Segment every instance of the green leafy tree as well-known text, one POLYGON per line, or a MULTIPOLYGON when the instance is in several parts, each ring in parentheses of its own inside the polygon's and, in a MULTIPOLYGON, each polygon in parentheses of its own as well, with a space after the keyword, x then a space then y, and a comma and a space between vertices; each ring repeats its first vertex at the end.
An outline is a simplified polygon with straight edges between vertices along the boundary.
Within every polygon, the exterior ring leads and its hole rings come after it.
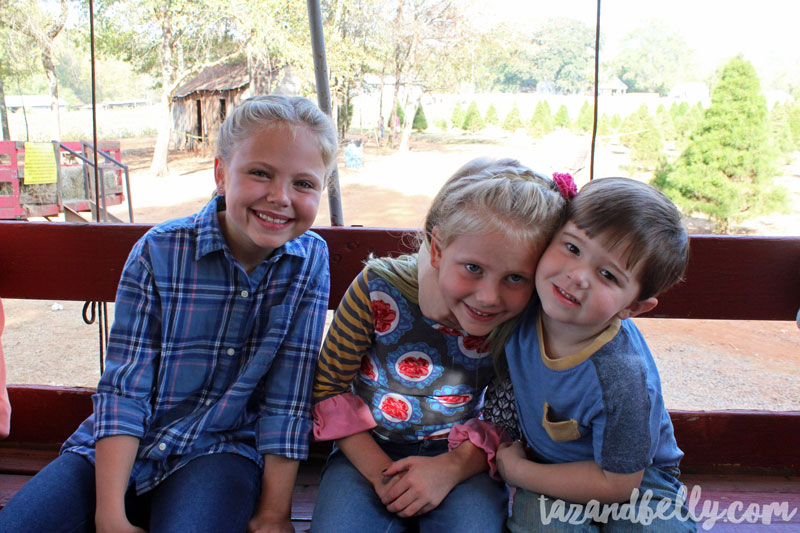
POLYGON ((451 123, 453 128, 461 128, 463 125, 466 112, 462 107, 461 102, 457 102, 455 107, 451 115, 451 123))
POLYGON ((496 108, 495 108, 494 104, 490 104, 486 112, 485 121, 487 125, 497 126, 499 123, 499 119, 496 108))
POLYGON ((506 116, 502 124, 502 129, 507 131, 514 132, 519 128, 523 128, 523 124, 520 116, 520 112, 515 102, 511 110, 506 116))
POLYGON ((770 130, 771 141, 776 150, 782 154, 788 154, 794 150, 795 145, 789 121, 789 109, 788 105, 776 104, 769 114, 770 130))
POLYGON ((554 118, 554 126, 558 128, 570 128, 571 123, 568 110, 566 106, 562 104, 559 108, 554 118))
POLYGON ((483 129, 485 125, 476 102, 474 101, 470 103, 470 104, 466 112, 462 126, 462 129, 474 132, 483 129))
POLYGON ((712 93, 712 103, 687 147, 673 166, 663 166, 657 171, 653 184, 662 190, 687 213, 704 213, 716 222, 719 231, 726 232, 731 224, 760 214, 787 208, 786 191, 775 187, 772 181, 774 154, 769 141, 769 125, 765 100, 761 92, 759 79, 752 65, 740 57, 735 57, 726 64, 712 93))
POLYGON ((656 110, 655 121, 659 131, 661 132, 662 136, 665 141, 673 141, 677 139, 676 131, 670 114, 661 103, 656 110))
POLYGON ((654 19, 645 22, 643 26, 635 29, 624 37, 620 44, 621 50, 614 59, 612 67, 617 76, 628 86, 631 92, 655 92, 665 96, 677 81, 689 78, 694 67, 693 52, 680 35, 662 21, 654 19))
POLYGON ((399 120, 399 125, 400 123, 401 127, 405 125, 405 113, 402 106, 398 102, 396 110, 396 115, 399 120))
POLYGON ((629 147, 631 160, 646 167, 652 167, 657 163, 663 151, 663 141, 655 120, 649 113, 648 108, 644 103, 631 117, 624 129, 631 128, 632 134, 623 137, 623 144, 629 147))
POLYGON ((577 130, 583 132, 591 131, 593 126, 593 107, 586 100, 580 110, 574 125, 577 130))
POLYGON ((528 131, 531 136, 538 138, 550 133, 554 130, 553 119, 549 105, 545 100, 540 100, 537 104, 529 123, 528 131))
POLYGON ((788 118, 790 129, 792 133, 793 140, 796 146, 800 144, 800 105, 796 103, 791 105, 788 113, 788 118))
POLYGON ((426 117, 421 103, 418 107, 413 119, 412 128, 417 131, 423 131, 427 129, 428 125, 426 117))
POLYGON ((614 113, 611 117, 609 121, 609 125, 612 131, 616 132, 620 129, 622 122, 621 116, 617 113, 614 113))
POLYGON ((51 100, 51 109, 53 113, 54 119, 51 123, 51 137, 59 140, 61 135, 60 128, 59 87, 55 61, 54 46, 55 40, 64 28, 69 14, 69 4, 67 0, 58 0, 58 4, 47 6, 40 2, 35 3, 22 0, 7 0, 0 5, 0 16, 3 26, 30 39, 39 53, 42 67, 47 79, 51 100))
POLYGON ((589 87, 592 79, 592 67, 595 33, 593 28, 575 19, 557 18, 547 20, 539 27, 531 30, 520 31, 507 27, 498 28, 497 33, 506 37, 501 45, 495 47, 488 60, 491 65, 490 70, 494 75, 494 84, 500 90, 510 92, 534 92, 541 83, 547 84, 556 91, 566 93, 577 93, 589 87))
POLYGON ((612 132, 610 125, 610 119, 604 112, 598 120, 598 124, 597 135, 600 136, 609 136, 612 132))
POLYGON ((671 117, 677 140, 687 141, 696 128, 697 124, 696 115, 691 112, 691 108, 687 102, 681 102, 679 105, 673 104, 669 112, 671 117))

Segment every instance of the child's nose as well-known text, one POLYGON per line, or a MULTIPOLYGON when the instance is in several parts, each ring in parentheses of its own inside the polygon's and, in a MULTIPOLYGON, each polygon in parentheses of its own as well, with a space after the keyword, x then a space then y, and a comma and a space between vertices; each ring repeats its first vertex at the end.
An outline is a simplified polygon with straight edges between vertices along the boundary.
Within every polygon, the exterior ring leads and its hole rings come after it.
POLYGON ((479 289, 477 292, 477 299, 480 304, 488 307, 497 305, 500 300, 500 293, 494 283, 487 282, 480 284, 479 289))
POLYGON ((588 281, 589 277, 586 269, 582 267, 574 267, 568 274, 569 279, 579 288, 586 288, 588 285, 588 281))
POLYGON ((281 206, 285 206, 289 204, 288 197, 288 193, 285 186, 276 180, 273 180, 268 187, 267 192, 265 196, 268 202, 281 206))

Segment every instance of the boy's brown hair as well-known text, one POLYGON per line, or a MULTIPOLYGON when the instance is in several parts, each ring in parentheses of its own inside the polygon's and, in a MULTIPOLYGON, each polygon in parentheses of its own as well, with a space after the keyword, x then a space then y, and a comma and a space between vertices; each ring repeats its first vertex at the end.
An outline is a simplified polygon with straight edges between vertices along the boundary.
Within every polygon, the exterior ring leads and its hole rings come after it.
POLYGON ((616 177, 593 180, 582 187, 578 194, 569 204, 566 218, 592 238, 600 238, 610 251, 621 245, 623 256, 627 257, 626 268, 631 269, 639 268, 638 276, 641 287, 638 300, 644 300, 660 294, 682 279, 689 260, 689 244, 687 232, 681 222, 681 216, 676 206, 662 193, 650 185, 627 178, 616 177))

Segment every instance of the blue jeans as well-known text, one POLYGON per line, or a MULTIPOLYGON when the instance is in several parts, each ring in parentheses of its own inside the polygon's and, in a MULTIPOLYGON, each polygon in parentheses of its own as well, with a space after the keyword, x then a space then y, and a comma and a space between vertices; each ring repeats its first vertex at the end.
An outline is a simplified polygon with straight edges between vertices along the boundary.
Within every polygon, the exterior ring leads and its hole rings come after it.
POLYGON ((630 502, 618 505, 620 519, 614 520, 612 516, 614 507, 601 505, 593 512, 587 506, 552 498, 518 488, 514 495, 512 514, 508 522, 508 528, 512 533, 535 532, 539 531, 572 533, 585 532, 609 532, 620 533, 652 531, 668 533, 693 532, 697 531, 697 524, 690 515, 684 499, 684 505, 676 508, 676 498, 681 485, 678 479, 679 473, 678 468, 667 468, 647 467, 644 472, 637 501, 632 507, 630 502), (608 512, 606 521, 592 519, 597 516, 601 516, 604 511, 608 512), (670 502, 663 504, 664 511, 656 512, 661 499, 670 502), (652 511, 653 522, 647 522, 647 507, 652 511), (632 520, 626 520, 625 516, 636 518, 632 520), (645 502, 645 494, 650 495, 645 502), (659 516, 668 518, 659 520, 659 516))
MULTIPOLYGON (((508 494, 504 483, 492 480, 486 472, 478 474, 464 481, 453 489, 438 507, 419 517, 403 519, 389 512, 379 499, 372 486, 356 469, 341 451, 335 448, 325 466, 313 514, 311 531, 321 533, 359 533, 388 532, 397 533, 418 528, 420 533, 451 531, 485 533, 502 532, 508 511, 508 494)), ((407 444, 386 442, 376 439, 381 448, 394 460, 414 455, 425 456, 436 456, 447 451, 447 441, 424 441, 407 444)))
MULTIPOLYGON (((240 533, 245 531, 259 497, 261 484, 261 469, 249 459, 235 454, 217 453, 196 458, 148 492, 138 496, 131 485, 126 494, 126 513, 130 522, 153 533, 159 532, 226 531, 240 533)), ((20 532, 28 533, 93 532, 95 509, 95 470, 91 462, 78 454, 64 453, 30 480, 0 512, 0 531, 5 533, 20 532)))

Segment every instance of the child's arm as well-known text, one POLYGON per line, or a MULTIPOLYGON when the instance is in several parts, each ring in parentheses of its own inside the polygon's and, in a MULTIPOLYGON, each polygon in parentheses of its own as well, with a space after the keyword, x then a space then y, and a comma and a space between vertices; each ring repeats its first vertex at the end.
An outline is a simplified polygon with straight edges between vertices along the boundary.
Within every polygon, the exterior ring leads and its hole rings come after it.
POLYGON ((503 444, 497 454, 498 468, 503 478, 510 485, 552 497, 583 504, 591 500, 607 503, 621 502, 629 499, 634 488, 638 488, 642 480, 643 470, 629 474, 619 474, 606 471, 593 461, 588 461, 554 464, 542 464, 527 459, 521 443, 517 441, 511 444, 503 444))
POLYGON ((376 426, 371 410, 361 398, 351 392, 351 385, 361 368, 363 354, 368 350, 374 340, 374 330, 368 282, 367 271, 362 271, 351 284, 336 310, 318 358, 313 388, 313 401, 314 435, 317 440, 336 440, 370 430, 376 426))
POLYGON ((299 462, 279 455, 264 455, 264 469, 261 493, 256 511, 247 528, 248 533, 284 532, 293 533, 294 529, 291 523, 291 506, 293 489, 296 479, 299 462))
POLYGON ((96 489, 96 509, 95 520, 97 532, 144 532, 144 530, 131 525, 127 518, 125 508, 125 494, 127 490, 131 472, 139 445, 139 438, 127 435, 116 435, 98 440, 96 444, 96 460, 95 467, 96 489))

